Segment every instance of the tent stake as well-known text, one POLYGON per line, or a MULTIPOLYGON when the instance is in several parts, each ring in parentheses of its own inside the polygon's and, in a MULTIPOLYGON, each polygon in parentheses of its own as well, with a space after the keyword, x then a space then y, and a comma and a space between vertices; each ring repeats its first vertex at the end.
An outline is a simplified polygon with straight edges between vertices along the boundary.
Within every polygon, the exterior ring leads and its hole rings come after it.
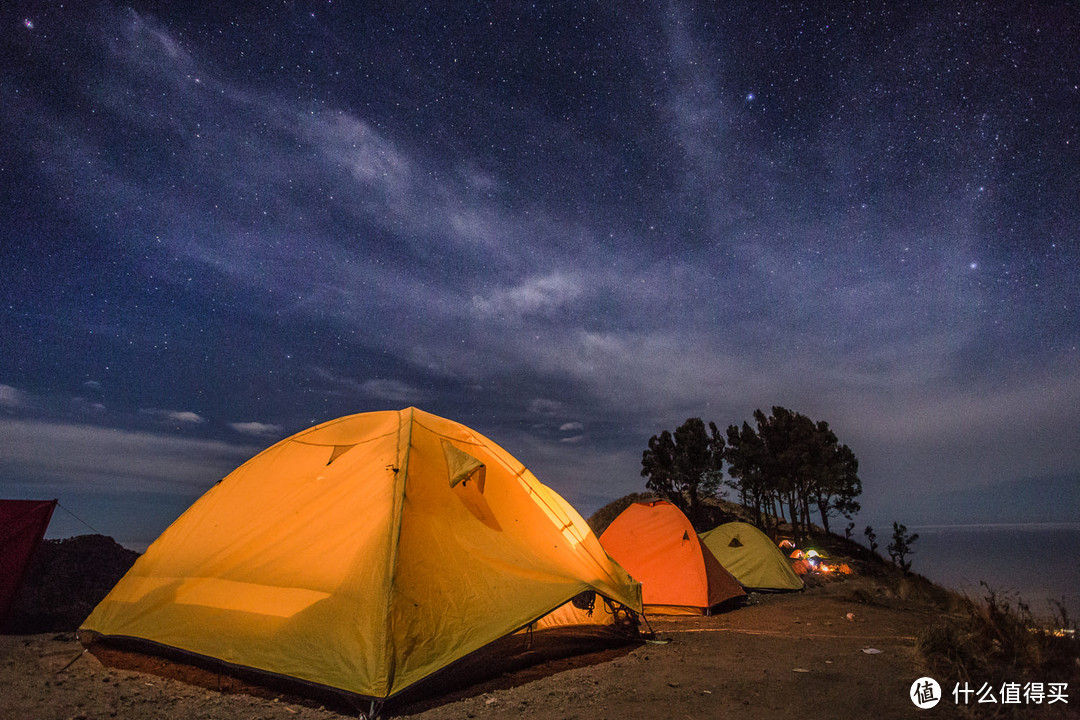
POLYGON ((58 675, 64 672, 69 668, 80 658, 88 652, 88 649, 85 649, 77 655, 62 668, 56 671, 53 675, 58 675))

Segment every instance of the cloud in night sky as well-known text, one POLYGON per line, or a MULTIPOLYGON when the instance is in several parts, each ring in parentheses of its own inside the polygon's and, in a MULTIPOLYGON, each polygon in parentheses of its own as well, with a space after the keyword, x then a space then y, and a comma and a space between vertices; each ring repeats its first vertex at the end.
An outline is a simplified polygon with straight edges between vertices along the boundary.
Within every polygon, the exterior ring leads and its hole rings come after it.
POLYGON ((130 7, 14 8, 3 13, 10 58, 0 77, 1 300, 0 457, 23 472, 7 493, 66 493, 94 508, 103 531, 121 535, 119 511, 91 499, 110 492, 111 506, 156 517, 138 532, 154 535, 172 518, 152 505, 117 499, 116 486, 194 497, 267 443, 340 415, 412 405, 464 422, 504 446, 584 512, 643 486, 639 461, 649 436, 695 416, 725 427, 779 404, 828 422, 859 457, 868 517, 948 519, 960 511, 941 504, 947 492, 1002 488, 996 518, 1007 522, 1032 488, 1080 486, 1080 211, 1078 19, 1073 9, 1051 4, 1015 17, 997 8, 958 3, 839 7, 675 4, 563 14, 557 9, 434 9, 362 19, 339 7, 262 13, 209 6, 199 12, 139 4, 130 7), (147 468, 190 452, 163 476, 147 468), (107 451, 125 459, 94 465, 107 451))
POLYGON ((25 403, 24 394, 17 389, 7 385, 0 385, 0 407, 5 408, 14 409, 22 407, 25 403))
POLYGON ((282 427, 274 424, 251 421, 253 422, 239 422, 229 423, 229 427, 241 433, 254 436, 268 436, 273 437, 281 434, 282 427))
POLYGON ((77 492, 86 491, 87 487, 104 483, 102 489, 107 491, 156 492, 186 494, 204 489, 205 479, 216 474, 221 477, 253 454, 251 446, 235 446, 216 441, 173 437, 159 434, 127 431, 83 425, 28 421, 1 420, 0 431, 7 466, 3 474, 5 484, 17 485, 20 477, 29 478, 25 484, 46 483, 50 488, 77 492))
POLYGON ((141 409, 140 413, 154 418, 161 422, 170 422, 180 424, 196 424, 204 422, 206 420, 193 411, 185 411, 169 410, 149 408, 150 409, 141 409))

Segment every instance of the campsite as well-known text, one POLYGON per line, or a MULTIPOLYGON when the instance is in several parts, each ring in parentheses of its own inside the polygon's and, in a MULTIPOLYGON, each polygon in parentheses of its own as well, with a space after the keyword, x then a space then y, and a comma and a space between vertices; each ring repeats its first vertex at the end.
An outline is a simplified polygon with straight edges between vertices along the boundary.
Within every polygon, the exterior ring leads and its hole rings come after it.
MULTIPOLYGON (((485 678, 384 715, 425 720, 517 717, 583 720, 646 717, 683 718, 741 717, 749 720, 798 717, 814 720, 864 716, 869 708, 880 718, 910 718, 917 712, 906 697, 911 682, 926 671, 926 660, 917 647, 917 637, 956 610, 955 596, 915 576, 905 578, 886 566, 861 565, 865 573, 832 581, 812 580, 803 591, 792 593, 751 593, 747 603, 736 610, 708 616, 654 616, 649 620, 659 642, 642 642, 564 657, 514 669, 496 664, 485 678)), ((226 676, 164 677, 151 670, 120 670, 106 666, 81 647, 72 631, 0 636, 0 677, 10 717, 46 720, 180 718, 196 720, 328 720, 356 716, 345 708, 240 683, 226 676)), ((121 551, 106 542, 55 542, 78 548, 85 564, 109 565, 121 551)), ((1075 705, 1020 706, 1013 717, 1076 718, 1075 705)), ((991 714, 980 707, 966 713, 943 702, 928 717, 1011 717, 997 708, 991 714)))
MULTIPOLYGON (((540 718, 715 718, 736 715, 747 719, 801 717, 812 719, 860 717, 871 707, 880 718, 910 718, 914 709, 907 697, 908 687, 919 671, 912 631, 933 621, 938 612, 915 588, 897 588, 905 597, 865 581, 835 583, 790 595, 761 595, 739 611, 711 616, 683 616, 650 621, 665 644, 644 643, 563 659, 509 673, 430 699, 428 703, 400 709, 402 716, 424 720, 519 717, 540 718), (876 655, 863 652, 869 646, 882 651, 876 655)), ((345 714, 336 709, 300 699, 270 694, 225 693, 148 673, 115 670, 102 666, 91 654, 83 655, 73 633, 0 637, 3 661, 0 677, 21 718, 68 720, 75 718, 169 718, 261 720, 332 720, 345 714)), ((1061 712, 1048 717, 1069 717, 1061 712)))
POLYGON ((1080 113, 1080 0, 1017 3, 946 1, 485 3, 42 1, 5 2, 0 120, 0 720, 351 718, 855 718, 946 717, 1071 717, 1080 706, 1080 113))
POLYGON ((588 521, 495 443, 461 424, 411 408, 346 416, 305 430, 264 450, 210 489, 140 556, 101 536, 40 542, 55 502, 5 501, 0 507, 11 531, 5 545, 9 634, 0 636, 0 678, 17 718, 259 718, 361 716, 436 718, 525 716, 538 718, 673 717, 856 717, 870 708, 880 717, 910 717, 912 683, 926 675, 942 678, 942 716, 973 712, 957 694, 949 704, 948 683, 1054 683, 1063 702, 1000 708, 1003 713, 1072 717, 1066 689, 1080 670, 1075 638, 1033 626, 1024 606, 991 594, 985 606, 944 589, 846 538, 815 528, 815 536, 775 541, 748 522, 750 508, 712 500, 694 512, 727 519, 701 534, 675 503, 646 494, 625 496, 595 513, 588 521))

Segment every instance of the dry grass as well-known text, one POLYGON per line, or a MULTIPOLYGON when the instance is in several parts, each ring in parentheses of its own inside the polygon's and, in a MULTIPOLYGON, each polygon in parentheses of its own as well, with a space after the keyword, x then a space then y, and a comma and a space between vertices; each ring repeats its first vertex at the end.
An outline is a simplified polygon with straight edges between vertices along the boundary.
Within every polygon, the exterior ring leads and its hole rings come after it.
MULTIPOLYGON (((984 583, 985 597, 981 600, 962 598, 957 612, 946 617, 945 621, 927 628, 918 635, 917 648, 931 672, 952 682, 967 683, 977 687, 985 683, 998 688, 1005 682, 1067 682, 1074 687, 1080 673, 1080 642, 1075 635, 1076 626, 1062 605, 1057 604, 1055 616, 1041 622, 1034 617, 1028 604, 1019 598, 1000 593, 984 583)), ((1006 716, 1014 709, 1000 706, 995 715, 1006 716)), ((1030 710, 1029 706, 1021 706, 1015 711, 1030 710)))

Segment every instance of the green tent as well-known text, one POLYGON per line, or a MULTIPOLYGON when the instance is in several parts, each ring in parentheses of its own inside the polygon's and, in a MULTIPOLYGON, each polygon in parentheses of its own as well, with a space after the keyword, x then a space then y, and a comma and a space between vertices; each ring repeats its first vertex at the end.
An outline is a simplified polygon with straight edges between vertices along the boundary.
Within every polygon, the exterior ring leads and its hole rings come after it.
POLYGON ((741 522, 730 522, 699 535, 702 541, 725 568, 747 589, 774 591, 798 590, 803 588, 803 582, 795 573, 787 559, 764 533, 752 525, 741 522))

